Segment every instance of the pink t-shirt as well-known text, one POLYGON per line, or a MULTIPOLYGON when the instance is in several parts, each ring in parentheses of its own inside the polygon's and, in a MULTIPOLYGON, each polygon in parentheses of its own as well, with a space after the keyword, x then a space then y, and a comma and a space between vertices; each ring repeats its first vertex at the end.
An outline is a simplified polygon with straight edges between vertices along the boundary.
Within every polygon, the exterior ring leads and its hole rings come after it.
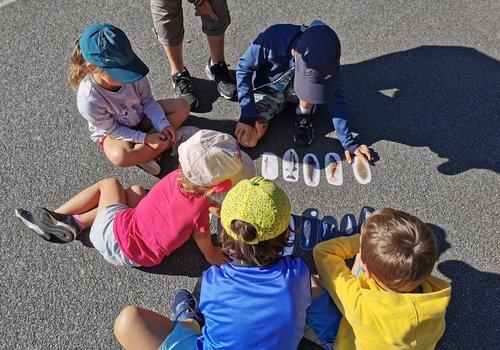
POLYGON ((205 197, 199 197, 187 196, 179 186, 177 181, 179 170, 172 172, 155 184, 150 191, 140 202, 137 207, 123 210, 116 215, 113 228, 116 240, 124 254, 133 261, 143 266, 152 266, 157 265, 168 255, 187 241, 193 231, 208 233, 210 229, 209 210, 210 200, 205 197))

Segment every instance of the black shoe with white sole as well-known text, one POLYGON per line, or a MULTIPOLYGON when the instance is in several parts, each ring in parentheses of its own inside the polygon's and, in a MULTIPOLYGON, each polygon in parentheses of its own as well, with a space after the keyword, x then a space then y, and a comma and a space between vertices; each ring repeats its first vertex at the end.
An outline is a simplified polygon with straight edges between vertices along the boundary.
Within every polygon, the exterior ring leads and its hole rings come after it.
POLYGON ((294 141, 298 147, 304 147, 311 144, 314 138, 314 130, 312 122, 312 115, 305 115, 297 114, 295 118, 294 133, 294 141))
POLYGON ((15 214, 27 227, 33 230, 43 238, 49 241, 54 237, 63 242, 67 243, 73 241, 80 233, 82 231, 71 215, 56 213, 47 209, 39 207, 36 207, 32 212, 21 209, 16 209, 15 214))
POLYGON ((196 108, 198 105, 198 100, 195 94, 192 81, 191 76, 188 70, 185 68, 180 72, 176 73, 171 76, 173 86, 176 97, 182 98, 186 100, 190 105, 192 109, 196 108))
POLYGON ((216 83, 217 90, 220 96, 230 100, 234 98, 236 94, 236 83, 235 79, 231 75, 229 71, 228 67, 225 61, 222 61, 214 65, 211 65, 211 59, 209 58, 207 65, 205 69, 207 76, 216 83))

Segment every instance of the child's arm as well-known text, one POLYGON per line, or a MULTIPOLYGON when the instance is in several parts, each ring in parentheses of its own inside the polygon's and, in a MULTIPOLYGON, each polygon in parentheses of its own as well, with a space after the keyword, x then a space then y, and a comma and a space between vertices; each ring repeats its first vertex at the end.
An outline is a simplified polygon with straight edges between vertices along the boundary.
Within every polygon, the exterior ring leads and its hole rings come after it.
POLYGON ((146 115, 151 122, 153 126, 156 131, 161 133, 166 127, 170 126, 170 122, 167 118, 163 109, 153 97, 148 79, 144 77, 136 83, 139 95, 146 115))
POLYGON ((224 254, 220 247, 214 247, 212 243, 211 238, 209 233, 203 233, 196 231, 193 233, 193 237, 200 250, 203 254, 205 258, 210 264, 219 266, 230 261, 224 254))
MULTIPOLYGON (((341 85, 341 76, 339 79, 339 86, 335 94, 328 104, 329 113, 332 119, 336 133, 345 151, 345 155, 348 162, 351 162, 351 154, 355 154, 359 156, 365 161, 365 156, 369 161, 371 158, 368 148, 364 145, 359 145, 355 140, 351 132, 348 121, 348 112, 345 92, 344 91, 341 85)), ((337 74, 341 75, 340 70, 337 74)))
POLYGON ((315 246, 314 251, 314 257, 315 263, 322 281, 342 313, 350 322, 354 319, 357 313, 357 302, 360 295, 360 288, 358 280, 352 275, 344 260, 354 257, 359 252, 359 234, 347 237, 341 237, 322 242, 315 246))
POLYGON ((84 96, 79 95, 77 99, 78 108, 81 115, 96 129, 100 130, 103 134, 115 139, 122 140, 134 143, 144 143, 145 141, 146 133, 132 129, 122 124, 118 123, 116 119, 97 101, 90 100, 84 96))
POLYGON ((238 60, 236 73, 238 100, 241 110, 239 122, 253 127, 257 117, 253 89, 253 75, 267 60, 267 50, 264 45, 265 39, 265 33, 261 33, 257 38, 250 46, 244 55, 238 60))

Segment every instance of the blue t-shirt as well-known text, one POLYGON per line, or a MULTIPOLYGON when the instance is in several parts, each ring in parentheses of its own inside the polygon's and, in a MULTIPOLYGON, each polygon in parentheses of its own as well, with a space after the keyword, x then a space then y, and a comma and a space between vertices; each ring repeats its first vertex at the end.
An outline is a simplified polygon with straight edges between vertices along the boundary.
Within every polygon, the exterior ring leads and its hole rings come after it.
POLYGON ((230 349, 253 349, 265 350, 296 349, 303 335, 307 308, 311 302, 309 269, 301 258, 283 257, 271 265, 260 267, 239 266, 234 264, 225 264, 220 267, 213 266, 204 273, 203 277, 200 298, 200 309, 205 318, 206 323, 202 330, 202 334, 198 340, 198 349, 215 349, 219 350, 230 349))

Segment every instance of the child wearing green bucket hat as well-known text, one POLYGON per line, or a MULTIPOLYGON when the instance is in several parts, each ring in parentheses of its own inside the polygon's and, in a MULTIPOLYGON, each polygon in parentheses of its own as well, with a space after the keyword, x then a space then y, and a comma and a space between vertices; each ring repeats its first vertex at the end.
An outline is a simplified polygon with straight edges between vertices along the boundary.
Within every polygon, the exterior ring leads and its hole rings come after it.
POLYGON ((283 256, 284 249, 287 245, 291 210, 290 202, 284 191, 272 182, 258 176, 248 180, 242 180, 228 193, 221 206, 221 222, 224 229, 222 244, 224 252, 231 257, 232 261, 219 267, 211 266, 202 277, 199 308, 193 296, 186 290, 179 291, 173 301, 173 321, 146 309, 130 306, 122 310, 115 323, 115 335, 125 349, 259 349, 263 350, 296 349, 304 333, 306 310, 311 301, 310 272, 304 261, 297 257, 283 256))
POLYGON ((158 175, 161 169, 154 159, 176 141, 176 130, 186 119, 189 114, 189 105, 184 99, 165 99, 157 101, 153 98, 147 76, 149 69, 145 64, 133 51, 129 40, 124 32, 111 24, 98 23, 86 26, 79 38, 73 43, 69 73, 69 79, 73 88, 77 90, 77 103, 80 114, 87 120, 92 139, 113 165, 120 167, 126 167, 136 165, 153 175, 158 175))

